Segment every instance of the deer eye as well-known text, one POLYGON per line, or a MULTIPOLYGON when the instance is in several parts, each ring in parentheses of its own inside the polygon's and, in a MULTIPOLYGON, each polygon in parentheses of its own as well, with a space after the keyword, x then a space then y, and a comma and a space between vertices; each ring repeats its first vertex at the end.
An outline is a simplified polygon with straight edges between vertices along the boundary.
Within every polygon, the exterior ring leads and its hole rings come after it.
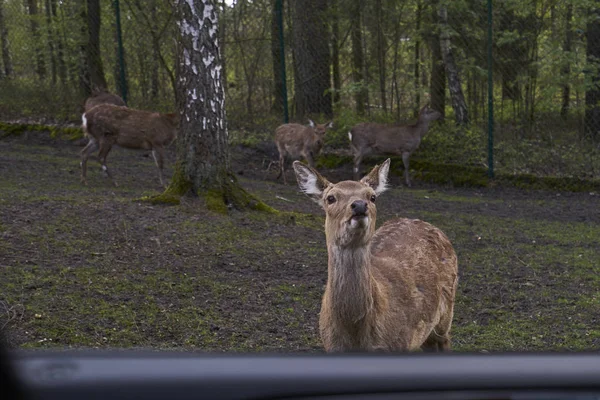
POLYGON ((328 204, 332 204, 336 202, 336 198, 332 195, 329 195, 326 200, 328 204))
POLYGON ((371 195, 370 200, 371 202, 375 203, 377 196, 375 195, 371 195))

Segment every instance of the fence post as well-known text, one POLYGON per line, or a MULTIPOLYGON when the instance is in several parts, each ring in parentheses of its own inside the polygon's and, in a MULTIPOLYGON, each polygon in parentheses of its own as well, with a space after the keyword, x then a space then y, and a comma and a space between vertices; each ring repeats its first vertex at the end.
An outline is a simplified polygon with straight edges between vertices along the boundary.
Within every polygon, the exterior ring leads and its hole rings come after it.
POLYGON ((126 78, 125 74, 124 55, 122 35, 120 13, 120 7, 119 0, 114 0, 113 5, 115 10, 116 24, 117 33, 118 49, 119 75, 120 80, 121 96, 127 105, 127 99, 128 91, 126 78))
POLYGON ((284 123, 289 123, 287 94, 286 75, 285 61, 284 42, 283 12, 282 0, 276 0, 276 13, 279 30, 279 42, 281 58, 281 66, 282 88, 283 94, 282 92, 284 119, 284 123))
POLYGON ((488 74, 488 174, 489 178, 494 178, 494 163, 493 156, 494 151, 493 147, 494 115, 494 110, 493 106, 494 104, 493 81, 493 55, 492 48, 493 50, 492 25, 492 0, 487 0, 487 8, 488 14, 487 18, 488 30, 487 34, 488 38, 487 54, 488 74))

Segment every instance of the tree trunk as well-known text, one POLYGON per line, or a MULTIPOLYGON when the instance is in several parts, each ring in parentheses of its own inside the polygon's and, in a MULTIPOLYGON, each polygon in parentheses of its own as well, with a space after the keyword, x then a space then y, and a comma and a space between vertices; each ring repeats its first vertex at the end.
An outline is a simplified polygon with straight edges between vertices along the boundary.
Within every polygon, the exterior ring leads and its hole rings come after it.
POLYGON ((164 193, 153 200, 158 202, 171 201, 177 202, 180 196, 190 191, 205 198, 207 206, 215 211, 226 212, 230 208, 272 210, 252 197, 241 188, 231 170, 227 138, 227 131, 225 111, 225 94, 222 82, 222 71, 221 56, 218 44, 218 11, 212 0, 196 0, 192 2, 183 0, 178 0, 177 7, 180 32, 178 51, 178 69, 177 90, 178 108, 181 116, 177 147, 178 160, 170 186, 164 193))
POLYGON ((333 96, 333 100, 334 104, 339 103, 341 95, 341 84, 340 61, 339 51, 340 47, 339 13, 338 0, 331 0, 332 16, 332 63, 333 85, 334 89, 333 96))
POLYGON ((28 12, 30 19, 30 25, 34 49, 35 53, 36 67, 36 73, 40 79, 44 79, 46 74, 46 68, 44 56, 41 46, 41 41, 39 25, 38 18, 39 14, 38 9, 37 0, 27 0, 27 4, 28 12))
POLYGON ((280 42, 280 31, 278 14, 277 9, 277 4, 278 0, 271 0, 271 48, 273 77, 273 102, 271 106, 271 111, 279 115, 283 112, 283 78, 282 65, 284 56, 281 51, 280 42))
POLYGON ((419 70, 420 66, 420 53, 421 31, 421 23, 422 5, 420 0, 417 5, 416 16, 415 40, 414 57, 414 82, 415 98, 415 102, 413 106, 413 116, 417 118, 421 107, 420 92, 420 86, 419 82, 420 78, 420 74, 419 70))
POLYGON ((455 62, 450 39, 448 23, 447 10, 446 6, 442 5, 439 9, 440 26, 441 30, 440 35, 440 45, 450 92, 452 105, 454 111, 457 124, 461 125, 465 125, 469 123, 468 111, 461 85, 460 77, 455 62))
POLYGON ((362 0, 352 0, 351 13, 351 33, 352 55, 353 59, 352 72, 353 80, 357 87, 355 93, 356 111, 358 115, 364 115, 365 111, 365 104, 367 100, 367 94, 365 81, 365 77, 363 73, 364 69, 364 57, 362 45, 362 0))
POLYGON ((441 51, 439 30, 437 28, 431 37, 430 43, 432 59, 430 82, 430 98, 431 96, 430 104, 432 108, 438 111, 442 114, 441 119, 445 119, 445 109, 446 75, 441 51))
POLYGON ((46 29, 47 27, 47 41, 50 55, 51 67, 51 75, 52 83, 54 86, 57 82, 57 63, 54 45, 55 45, 56 39, 54 27, 54 21, 51 4, 51 0, 45 0, 44 5, 45 3, 46 29))
POLYGON ((3 3, 4 2, 0 1, 0 44, 2 55, 3 67, 4 77, 11 77, 13 74, 13 70, 11 57, 9 48, 8 29, 4 16, 3 3))
POLYGON ((573 5, 568 3, 565 18, 565 41, 563 47, 563 52, 568 59, 565 62, 561 70, 561 73, 563 81, 562 96, 561 117, 566 119, 570 106, 570 89, 569 78, 571 71, 571 55, 573 35, 572 28, 573 5))
POLYGON ((295 55, 295 69, 296 75, 295 79, 297 118, 302 119, 309 114, 323 114, 330 118, 333 114, 331 92, 330 94, 331 84, 330 59, 327 26, 326 20, 327 0, 295 0, 293 4, 294 10, 294 22, 293 26, 295 55))
POLYGON ((88 36, 88 42, 86 50, 87 65, 89 70, 89 84, 92 92, 101 89, 106 89, 107 87, 102 64, 100 45, 101 10, 100 5, 100 0, 87 0, 87 14, 88 36))
POLYGON ((222 0, 221 3, 219 21, 219 32, 220 30, 219 44, 222 66, 222 82, 226 95, 228 90, 227 73, 227 59, 225 51, 226 47, 226 33, 227 25, 225 17, 225 13, 228 6, 225 0, 222 0))
POLYGON ((62 84, 65 84, 67 80, 67 68, 64 55, 65 54, 64 47, 64 42, 59 26, 57 23, 58 14, 57 13, 57 0, 50 0, 50 3, 52 18, 54 22, 53 31, 54 37, 56 40, 56 48, 57 70, 58 78, 62 84))
MULTIPOLYGON (((152 37, 152 55, 150 77, 150 96, 152 100, 156 100, 158 96, 159 92, 159 73, 160 59, 159 55, 160 51, 160 43, 159 39, 155 33, 152 37)), ((150 3, 150 14, 153 21, 157 21, 157 7, 156 0, 152 0, 150 3)))
MULTIPOLYGON (((591 76, 591 84, 586 88, 585 97, 585 101, 586 107, 584 121, 585 135, 595 140, 600 139, 600 77, 597 72, 591 76)), ((600 8, 597 7, 591 10, 586 34, 587 44, 586 50, 587 62, 596 66, 596 68, 591 68, 592 71, 597 71, 600 61, 600 8)))
POLYGON ((386 113, 387 109, 386 82, 386 46, 387 48, 385 37, 383 33, 383 27, 384 19, 382 15, 383 11, 381 0, 376 0, 374 4, 375 9, 374 30, 373 34, 375 41, 374 47, 379 79, 380 102, 382 110, 386 113))

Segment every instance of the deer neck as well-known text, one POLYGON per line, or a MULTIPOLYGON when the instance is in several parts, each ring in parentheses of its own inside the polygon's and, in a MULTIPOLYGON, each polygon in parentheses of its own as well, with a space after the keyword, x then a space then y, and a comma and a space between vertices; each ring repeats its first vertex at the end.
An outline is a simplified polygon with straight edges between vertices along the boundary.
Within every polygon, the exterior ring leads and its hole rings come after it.
POLYGON ((331 245, 328 248, 329 258, 327 290, 326 294, 329 298, 332 315, 347 324, 355 326, 362 324, 371 317, 376 310, 377 298, 377 283, 373 275, 370 259, 370 251, 368 245, 357 247, 342 247, 331 245))
POLYGON ((430 121, 425 120, 423 119, 419 119, 416 124, 415 127, 415 131, 420 138, 421 136, 421 138, 427 133, 430 121))

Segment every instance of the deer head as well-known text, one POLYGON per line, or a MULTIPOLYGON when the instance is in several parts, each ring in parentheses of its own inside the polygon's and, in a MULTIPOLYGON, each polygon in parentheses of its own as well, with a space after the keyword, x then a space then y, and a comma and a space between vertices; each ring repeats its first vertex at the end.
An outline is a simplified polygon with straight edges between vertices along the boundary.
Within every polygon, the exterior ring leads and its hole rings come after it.
POLYGON ((314 169, 296 160, 293 165, 300 189, 321 206, 326 214, 325 229, 328 243, 342 247, 363 245, 369 242, 375 231, 375 224, 377 212, 375 203, 378 196, 386 190, 390 162, 388 158, 383 164, 375 166, 368 174, 359 181, 343 181, 336 184, 331 183, 314 169))

